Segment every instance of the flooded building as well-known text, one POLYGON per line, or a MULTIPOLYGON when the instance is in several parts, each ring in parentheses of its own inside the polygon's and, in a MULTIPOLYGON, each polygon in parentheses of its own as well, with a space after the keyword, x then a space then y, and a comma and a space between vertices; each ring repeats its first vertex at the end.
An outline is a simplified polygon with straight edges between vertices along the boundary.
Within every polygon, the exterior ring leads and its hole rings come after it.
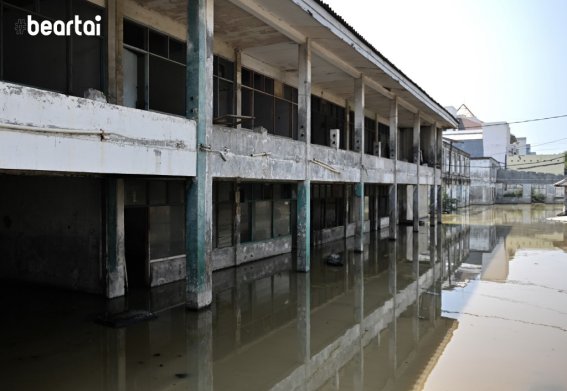
POLYGON ((132 289, 154 287, 186 279, 187 306, 200 309, 212 303, 212 272, 268 257, 296 253, 296 271, 310 271, 310 246, 355 236, 357 251, 362 251, 364 233, 389 227, 388 235, 396 240, 398 223, 411 223, 416 231, 421 218, 440 219, 442 130, 457 127, 457 120, 321 1, 175 0, 164 2, 140 0, 65 0, 48 7, 43 2, 0 1, 2 25, 17 27, 4 29, 0 46, 0 217, 1 277, 29 281, 115 297, 123 296, 132 289), (101 35, 31 36, 22 26, 28 14, 39 20, 55 21, 75 14, 83 20, 100 21, 101 35))
POLYGON ((453 142, 443 140, 443 156, 442 179, 444 190, 443 197, 449 200, 457 208, 469 206, 470 202, 470 154, 453 145, 453 142))

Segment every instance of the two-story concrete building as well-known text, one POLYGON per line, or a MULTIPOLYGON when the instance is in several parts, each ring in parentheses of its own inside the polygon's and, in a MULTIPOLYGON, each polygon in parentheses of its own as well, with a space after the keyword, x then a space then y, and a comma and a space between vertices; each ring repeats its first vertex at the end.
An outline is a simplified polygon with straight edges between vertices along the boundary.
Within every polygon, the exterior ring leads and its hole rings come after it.
POLYGON ((187 279, 187 306, 198 309, 211 303, 212 271, 280 254, 296 253, 298 271, 310 271, 310 245, 355 236, 356 250, 362 251, 364 233, 389 226, 389 237, 396 239, 398 222, 411 221, 417 231, 420 218, 440 219, 442 130, 457 127, 457 120, 321 1, 313 0, 169 0, 64 0, 54 3, 1 0, 2 29, 0 44, 0 246, 2 277, 54 285, 118 298, 136 287, 145 288, 187 279), (39 21, 65 20, 76 15, 83 20, 100 20, 101 35, 32 36, 22 26, 29 14, 39 21))

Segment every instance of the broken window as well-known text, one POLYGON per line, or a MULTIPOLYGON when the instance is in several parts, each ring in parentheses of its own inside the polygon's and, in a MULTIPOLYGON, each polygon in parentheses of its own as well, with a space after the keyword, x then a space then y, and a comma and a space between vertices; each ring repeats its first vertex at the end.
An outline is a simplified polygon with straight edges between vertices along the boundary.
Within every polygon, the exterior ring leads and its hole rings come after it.
POLYGON ((390 138, 389 127, 390 126, 380 123, 378 125, 378 132, 380 147, 381 157, 388 158, 390 153, 389 142, 390 138))
POLYGON ((83 97, 87 89, 92 88, 104 92, 104 34, 105 10, 85 0, 38 1, 28 0, 0 0, 0 80, 26 85, 76 96, 83 97), (27 34, 25 23, 29 14, 38 23, 47 20, 53 22, 57 20, 67 21, 76 16, 83 21, 95 21, 95 16, 100 16, 100 36, 77 35, 72 29, 70 36, 60 36, 53 33, 46 37, 40 34, 34 36, 27 34), (25 29, 19 32, 18 27, 25 29))
POLYGON ((125 106, 151 110, 184 116, 186 112, 185 101, 185 88, 186 70, 184 50, 185 43, 166 35, 128 20, 124 20, 124 44, 123 65, 124 75, 123 84, 124 102, 125 106))
POLYGON ((253 129, 261 127, 266 129, 268 133, 291 138, 297 139, 297 89, 251 70, 244 68, 242 70, 242 115, 254 117, 253 119, 247 120, 241 124, 246 128, 253 129))

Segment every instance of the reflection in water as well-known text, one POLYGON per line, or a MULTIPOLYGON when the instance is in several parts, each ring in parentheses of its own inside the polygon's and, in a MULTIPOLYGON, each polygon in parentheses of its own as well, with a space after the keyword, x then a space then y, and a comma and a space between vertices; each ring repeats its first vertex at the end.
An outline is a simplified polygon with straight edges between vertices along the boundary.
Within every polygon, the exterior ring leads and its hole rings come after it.
POLYGON ((214 273, 214 303, 210 311, 188 312, 183 307, 184 284, 174 284, 117 302, 110 308, 96 298, 25 287, 6 286, 3 293, 5 316, 1 325, 0 388, 12 390, 172 390, 256 390, 369 389, 378 390, 441 389, 455 367, 448 364, 446 359, 463 327, 461 316, 470 312, 471 298, 458 292, 473 292, 481 281, 505 281, 511 274, 510 262, 524 249, 565 247, 564 226, 544 222, 556 210, 549 208, 479 208, 458 216, 447 216, 447 224, 437 227, 421 227, 419 234, 403 226, 397 242, 380 239, 378 234, 367 235, 364 253, 354 253, 354 241, 331 243, 314 250, 311 274, 294 273, 292 256, 284 256, 214 273), (159 315, 156 320, 120 329, 111 329, 94 324, 93 319, 103 311, 122 311, 126 308, 151 310, 159 315), (342 267, 329 266, 323 261, 331 253, 339 253, 345 261, 342 267))

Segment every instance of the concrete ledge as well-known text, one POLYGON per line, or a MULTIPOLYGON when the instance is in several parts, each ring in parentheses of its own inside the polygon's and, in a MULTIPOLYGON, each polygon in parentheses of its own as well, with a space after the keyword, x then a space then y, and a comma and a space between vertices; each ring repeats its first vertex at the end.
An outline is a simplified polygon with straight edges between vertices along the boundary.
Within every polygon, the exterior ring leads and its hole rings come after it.
POLYGON ((150 262, 150 286, 154 287, 185 279, 186 277, 186 258, 184 255, 179 257, 170 259, 150 262))
POLYGON ((291 252, 292 248, 292 239, 290 235, 283 237, 260 242, 246 243, 241 244, 237 252, 236 265, 238 265, 260 259, 291 252))

